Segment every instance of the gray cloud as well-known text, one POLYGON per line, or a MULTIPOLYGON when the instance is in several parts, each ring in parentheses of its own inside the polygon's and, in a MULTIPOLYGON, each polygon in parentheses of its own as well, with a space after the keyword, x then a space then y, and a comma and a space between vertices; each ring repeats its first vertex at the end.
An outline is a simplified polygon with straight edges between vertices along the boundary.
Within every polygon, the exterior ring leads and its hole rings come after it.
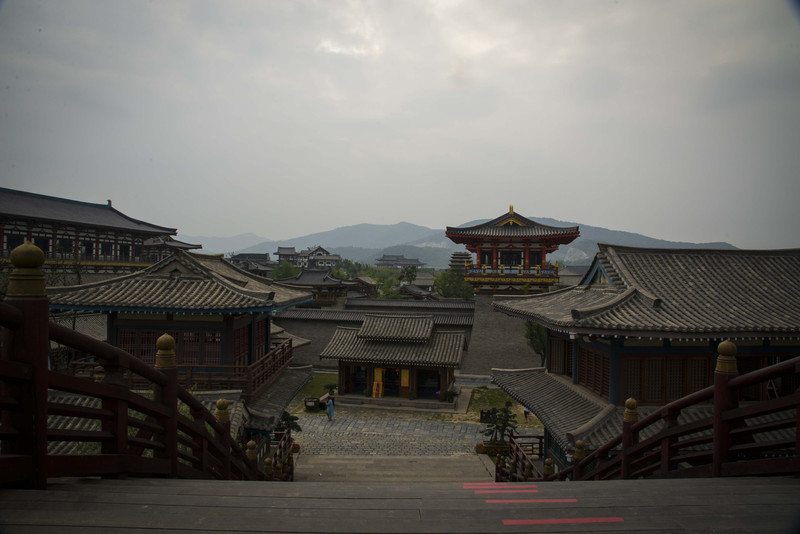
POLYGON ((193 234, 230 235, 247 231, 279 239, 359 222, 393 223, 404 219, 436 228, 500 214, 511 204, 523 215, 552 217, 686 241, 728 241, 743 247, 798 246, 794 200, 800 197, 796 143, 800 114, 795 98, 800 75, 800 31, 788 5, 775 1, 583 2, 472 1, 412 2, 131 2, 7 0, 0 5, 0 182, 4 186, 95 202, 111 198, 124 213, 193 234))

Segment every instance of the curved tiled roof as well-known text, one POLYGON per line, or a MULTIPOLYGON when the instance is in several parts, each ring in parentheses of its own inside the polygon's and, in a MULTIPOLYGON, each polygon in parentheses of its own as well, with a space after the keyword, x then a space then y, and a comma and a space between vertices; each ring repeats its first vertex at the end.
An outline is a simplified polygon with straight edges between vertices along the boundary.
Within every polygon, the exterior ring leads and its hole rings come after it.
POLYGON ((510 211, 488 222, 469 227, 446 227, 446 236, 459 244, 464 239, 482 238, 499 239, 556 239, 562 243, 567 243, 579 236, 579 227, 555 227, 542 224, 510 211))
POLYGON ((357 282, 340 279, 332 275, 330 269, 321 270, 309 269, 305 269, 296 275, 291 277, 276 280, 277 282, 294 287, 332 287, 337 288, 355 286, 357 282))
POLYGON ((425 342, 429 340, 433 331, 434 322, 431 316, 370 315, 366 315, 358 334, 358 338, 376 341, 390 341, 425 342))
MULTIPOLYGON (((564 451, 573 451, 576 440, 584 440, 587 451, 596 449, 622 434, 625 407, 605 404, 592 393, 570 383, 565 377, 548 373, 543 368, 510 370, 492 369, 492 381, 536 415, 564 451)), ((713 417, 713 406, 706 404, 684 407, 678 415, 677 424, 684 425, 713 417)), ((760 441, 794 438, 793 430, 776 429, 757 434, 755 440, 760 441)), ((794 416, 793 409, 787 411, 762 415, 753 419, 753 424, 772 423, 794 416)), ((665 427, 661 422, 642 429, 639 436, 640 442, 655 435, 665 427)), ((658 406, 637 406, 639 421, 663 407, 658 406)), ((710 429, 700 433, 711 433, 710 429)))
POLYGON ((4 188, 0 188, 0 216, 12 217, 16 219, 29 220, 50 221, 66 224, 128 231, 154 235, 177 234, 177 229, 159 226, 148 223, 126 216, 112 207, 110 201, 106 204, 96 204, 48 196, 4 188))
MULTIPOLYGON (((298 308, 292 308, 281 311, 275 315, 275 319, 286 319, 291 320, 314 321, 353 322, 361 323, 368 314, 378 312, 370 312, 354 310, 322 309, 298 308)), ((472 326, 474 317, 470 314, 455 313, 451 314, 442 314, 436 313, 431 315, 435 326, 472 326)), ((419 315, 408 312, 392 312, 391 315, 400 316, 414 316, 419 315)))
POLYGON ((311 300, 310 293, 285 287, 237 268, 223 259, 221 255, 208 255, 194 254, 179 250, 169 257, 139 272, 96 283, 68 287, 48 288, 52 310, 129 311, 196 313, 248 313, 269 311, 311 300))
POLYGON ((643 336, 685 339, 705 339, 785 336, 800 337, 800 249, 755 251, 747 250, 649 249, 600 244, 600 251, 581 285, 555 292, 496 301, 492 306, 498 311, 537 322, 556 330, 580 334, 643 336), (601 271, 607 282, 599 283, 592 276, 601 271))
POLYGON ((430 310, 440 309, 445 310, 463 310, 466 312, 474 310, 475 306, 474 301, 466 301, 458 299, 449 300, 427 301, 415 301, 392 299, 374 299, 357 298, 353 299, 348 299, 344 306, 347 308, 401 308, 424 309, 426 313, 430 310))
POLYGON ((583 395, 564 379, 546 372, 544 368, 511 370, 492 369, 492 381, 516 400, 531 410, 564 450, 569 450, 573 447, 567 435, 585 426, 596 418, 603 418, 609 413, 613 413, 614 406, 594 399, 589 395, 583 395))
POLYGON ((457 367, 460 363, 465 340, 463 332, 434 332, 426 343, 412 342, 403 342, 375 341, 359 337, 359 329, 339 327, 321 354, 319 358, 338 360, 356 363, 371 363, 381 365, 418 365, 444 367, 457 367))

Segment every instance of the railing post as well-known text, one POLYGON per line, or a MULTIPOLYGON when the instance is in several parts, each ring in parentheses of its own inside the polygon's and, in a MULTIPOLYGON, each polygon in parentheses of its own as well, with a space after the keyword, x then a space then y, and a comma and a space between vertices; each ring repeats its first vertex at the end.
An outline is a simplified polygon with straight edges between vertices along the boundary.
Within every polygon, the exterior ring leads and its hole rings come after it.
POLYGON ((638 420, 637 400, 630 398, 625 401, 625 409, 623 419, 622 451, 621 454, 621 478, 626 479, 631 478, 631 459, 627 450, 638 442, 638 437, 633 431, 632 427, 638 420))
POLYGON ((216 403, 215 417, 218 423, 223 426, 223 435, 218 436, 224 452, 225 456, 220 459, 222 464, 222 478, 228 481, 231 477, 231 463, 230 459, 231 447, 230 426, 231 428, 229 409, 228 411, 229 403, 225 398, 221 398, 216 403))
POLYGON ((9 277, 5 302, 19 309, 24 315, 24 324, 13 333, 8 356, 10 360, 29 366, 31 370, 31 381, 15 384, 9 394, 19 401, 19 409, 7 413, 8 420, 3 422, 18 432, 18 439, 2 442, 2 453, 8 454, 32 455, 33 469, 30 485, 38 489, 46 488, 47 472, 47 413, 49 360, 49 303, 46 293, 44 275, 41 268, 44 262, 44 252, 30 242, 25 242, 10 253, 10 260, 14 267, 9 277))
POLYGON ((177 424, 178 410, 178 372, 175 353, 175 341, 173 337, 165 333, 156 341, 157 349, 155 367, 167 376, 168 380, 167 385, 156 388, 154 400, 167 408, 168 416, 160 419, 160 423, 164 429, 164 449, 163 456, 169 461, 169 476, 177 478, 178 460, 177 424))
POLYGON ((583 469, 581 463, 585 457, 585 442, 582 440, 577 440, 575 443, 575 450, 573 454, 573 480, 581 480, 583 473, 583 469))
MULTIPOLYGON (((661 464, 660 468, 662 476, 665 476, 671 469, 671 464, 672 448, 677 440, 673 437, 666 437, 661 439, 661 464)), ((669 410, 662 418, 664 422, 664 430, 674 428, 677 424, 678 412, 671 410, 669 410)))
POLYGON ((731 443, 730 434, 730 424, 724 420, 724 412, 738 406, 738 396, 733 394, 728 386, 728 382, 738 374, 736 355, 737 349, 735 344, 730 341, 724 341, 718 345, 718 354, 714 377, 714 390, 713 411, 714 411, 712 476, 717 477, 721 476, 723 463, 728 459, 728 453, 731 443))
MULTIPOLYGON (((110 432, 115 436, 114 442, 102 442, 101 447, 101 454, 123 455, 128 453, 128 401, 103 396, 102 401, 102 409, 111 411, 115 415, 110 419, 104 419, 101 424, 102 430, 110 432)), ((125 391, 129 389, 125 382, 122 370, 119 364, 107 362, 103 364, 104 373, 103 384, 115 387, 125 391)), ((118 467, 115 477, 119 477, 122 469, 118 467)))

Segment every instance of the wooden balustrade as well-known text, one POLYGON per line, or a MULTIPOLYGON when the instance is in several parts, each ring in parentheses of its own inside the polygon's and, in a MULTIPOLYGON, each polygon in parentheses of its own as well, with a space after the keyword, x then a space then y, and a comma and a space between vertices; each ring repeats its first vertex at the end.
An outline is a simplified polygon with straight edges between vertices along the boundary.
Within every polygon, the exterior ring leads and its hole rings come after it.
MULTIPOLYGON (((210 365, 180 364, 178 368, 178 382, 184 389, 221 390, 241 390, 244 398, 249 400, 257 396, 276 380, 291 362, 293 349, 291 338, 275 347, 261 358, 249 366, 233 365, 210 365)), ((70 374, 85 378, 101 378, 101 370, 93 357, 85 357, 69 363, 70 374)), ((144 388, 147 384, 133 373, 125 373, 122 379, 129 388, 138 389, 144 388)), ((58 327, 63 331, 73 332, 65 327, 58 327)))
MULTIPOLYGON (((777 378, 800 374, 800 357, 795 358, 739 376, 736 370, 735 345, 727 341, 720 344, 714 384, 664 406, 639 420, 636 399, 627 399, 621 434, 587 455, 578 452, 578 441, 571 466, 556 473, 548 472, 547 460, 543 472, 523 477, 509 473, 507 464, 497 470, 496 480, 574 480, 653 477, 682 477, 735 476, 792 473, 800 471, 800 435, 797 431, 800 414, 800 391, 780 398, 740 405, 738 401, 739 391, 777 378), (679 424, 678 419, 683 410, 704 408, 712 413, 706 417, 696 417, 690 422, 679 424)), ((526 452, 515 445, 513 441, 509 455, 515 465, 528 461, 526 452)))
POLYGON ((535 479, 541 479, 543 475, 543 458, 544 454, 543 435, 519 435, 512 431, 509 437, 509 449, 505 458, 501 458, 496 464, 495 481, 521 481, 535 479))
MULTIPOLYGON (((41 266, 45 258, 39 249, 26 242, 10 255, 15 268, 11 274, 5 302, 0 303, 0 325, 3 331, 0 367, 0 483, 44 489, 48 477, 83 476, 123 477, 128 475, 259 480, 271 478, 261 470, 261 463, 231 438, 226 400, 218 401, 216 418, 179 383, 174 351, 175 341, 167 334, 158 340, 155 368, 117 348, 49 321, 48 306, 41 266), (101 370, 102 381, 48 371, 48 353, 51 340, 90 355, 101 370), (82 454, 52 454, 47 447, 73 443, 72 452, 78 449, 82 454), (130 381, 145 384, 140 391, 130 390, 130 381)), ((273 372, 290 359, 291 348, 280 348, 276 362, 257 362, 257 368, 273 372)), ((273 458, 284 468, 291 453, 291 435, 277 445, 273 458)), ((262 377, 255 381, 254 391, 270 378, 262 377)))

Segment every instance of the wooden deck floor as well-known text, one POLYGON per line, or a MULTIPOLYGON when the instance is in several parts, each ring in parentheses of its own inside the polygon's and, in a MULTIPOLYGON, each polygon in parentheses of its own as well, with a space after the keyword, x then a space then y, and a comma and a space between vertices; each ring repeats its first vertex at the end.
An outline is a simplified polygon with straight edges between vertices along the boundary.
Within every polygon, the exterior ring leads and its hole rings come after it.
POLYGON ((168 533, 267 532, 383 532, 387 533, 498 532, 730 532, 787 533, 800 526, 800 478, 773 478, 625 481, 498 485, 485 481, 406 483, 301 482, 289 483, 229 482, 142 479, 120 480, 55 480, 47 490, 0 490, 0 530, 3 534, 56 532, 67 534, 164 532, 168 533))

